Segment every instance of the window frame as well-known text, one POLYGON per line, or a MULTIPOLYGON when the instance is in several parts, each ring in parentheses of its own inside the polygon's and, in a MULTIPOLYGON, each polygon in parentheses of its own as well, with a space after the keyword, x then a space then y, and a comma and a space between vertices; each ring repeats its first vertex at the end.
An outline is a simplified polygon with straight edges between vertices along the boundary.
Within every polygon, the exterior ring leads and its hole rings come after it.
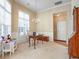
POLYGON ((24 13, 23 11, 19 11, 19 13, 18 14, 20 15, 18 16, 18 32, 21 35, 27 34, 27 31, 29 31, 29 26, 30 24, 29 24, 29 19, 30 19, 29 16, 27 13, 24 13), (23 24, 20 23, 21 20, 23 22, 23 24), (28 17, 25 17, 27 15, 28 17), (22 13, 20 14, 20 12, 22 13), (21 15, 21 14, 23 14, 21 15), (22 25, 24 25, 22 26, 22 25), (25 28, 23 29, 23 28, 25 28), (21 34, 21 33, 23 33, 21 34), (22 16, 23 15, 23 16, 22 16), (27 23, 28 23, 28 24, 27 23))
POLYGON ((0 26, 3 26, 0 28, 1 30, 0 31, 0 35, 5 35, 3 36, 10 34, 11 34, 11 6, 9 2, 7 0, 4 0, 4 2, 0 2, 4 4, 5 5, 1 5, 0 3, 0 8, 2 12, 3 10, 3 14, 2 17, 1 15, 2 19, 0 19, 0 21, 2 21, 0 24, 0 26), (7 20, 6 17, 9 16, 10 14, 10 17, 7 18, 10 18, 10 23, 9 21, 10 24, 6 23, 7 20), (7 6, 6 3, 9 3, 9 6, 10 8, 7 8, 8 4, 7 6), (8 29, 10 29, 10 32, 8 32, 9 30, 8 29), (6 28, 7 28, 7 29, 3 29, 6 28), (7 30, 6 32, 4 31, 7 30), (4 20, 6 19, 6 21, 4 20), (10 9, 10 10, 9 11, 9 9, 10 9), (6 16, 6 15, 7 15, 7 16, 6 16))

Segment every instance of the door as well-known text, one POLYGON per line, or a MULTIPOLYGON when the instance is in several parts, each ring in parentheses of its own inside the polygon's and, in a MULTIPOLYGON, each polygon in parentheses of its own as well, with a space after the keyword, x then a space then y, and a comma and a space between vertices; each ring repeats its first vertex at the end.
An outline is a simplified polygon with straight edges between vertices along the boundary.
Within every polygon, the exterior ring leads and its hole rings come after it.
POLYGON ((58 21, 57 24, 57 39, 60 40, 66 41, 66 21, 58 21))
POLYGON ((61 41, 66 42, 67 40, 67 12, 63 11, 64 12, 59 12, 54 14, 53 17, 53 22, 54 28, 53 26, 54 36, 54 41, 61 41))

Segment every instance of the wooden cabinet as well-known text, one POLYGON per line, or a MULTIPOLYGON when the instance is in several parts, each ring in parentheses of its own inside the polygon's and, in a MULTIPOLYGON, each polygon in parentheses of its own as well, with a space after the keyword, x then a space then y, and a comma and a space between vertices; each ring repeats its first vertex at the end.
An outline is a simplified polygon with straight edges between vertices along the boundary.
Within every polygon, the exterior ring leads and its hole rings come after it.
POLYGON ((72 58, 70 57, 74 57, 79 58, 79 8, 74 8, 74 9, 73 13, 74 11, 73 15, 74 19, 73 17, 74 23, 74 28, 75 34, 69 39, 69 43, 68 48, 70 59, 72 58))
POLYGON ((76 32, 79 32, 79 8, 74 8, 73 13, 73 19, 74 23, 72 24, 74 24, 74 28, 76 32))
POLYGON ((75 8, 76 14, 76 20, 75 18, 76 22, 76 32, 78 32, 79 34, 79 8, 75 8))

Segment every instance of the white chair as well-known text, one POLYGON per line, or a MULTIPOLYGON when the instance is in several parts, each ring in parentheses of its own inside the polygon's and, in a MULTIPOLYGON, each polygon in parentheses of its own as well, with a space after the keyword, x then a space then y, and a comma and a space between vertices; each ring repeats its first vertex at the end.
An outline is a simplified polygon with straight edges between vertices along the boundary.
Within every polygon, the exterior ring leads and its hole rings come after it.
POLYGON ((12 40, 14 48, 15 51, 17 48, 17 42, 16 38, 13 38, 12 40))
POLYGON ((2 43, 1 37, 0 40, 0 56, 1 54, 2 46, 1 41, 2 43))
POLYGON ((11 39, 13 43, 14 41, 14 49, 16 50, 17 49, 17 45, 18 33, 14 32, 15 33, 11 33, 11 39))
POLYGON ((14 54, 14 43, 11 42, 7 43, 6 44, 3 40, 2 45, 2 57, 4 57, 4 53, 10 52, 10 57, 13 52, 14 54))

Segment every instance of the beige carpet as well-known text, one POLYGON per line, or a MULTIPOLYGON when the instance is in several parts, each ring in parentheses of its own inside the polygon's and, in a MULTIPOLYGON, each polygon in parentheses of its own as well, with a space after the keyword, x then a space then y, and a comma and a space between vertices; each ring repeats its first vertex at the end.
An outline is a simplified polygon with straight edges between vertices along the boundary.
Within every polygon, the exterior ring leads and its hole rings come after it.
MULTIPOLYGON (((11 55, 13 56, 5 55, 5 58, 3 59, 68 59, 67 47, 60 45, 56 43, 50 42, 44 42, 43 44, 41 43, 37 44, 36 49, 33 48, 33 46, 29 47, 28 48, 28 43, 24 43, 18 46, 18 47, 14 54, 11 55)), ((1 59, 1 58, 0 57, 0 59, 1 59)))

